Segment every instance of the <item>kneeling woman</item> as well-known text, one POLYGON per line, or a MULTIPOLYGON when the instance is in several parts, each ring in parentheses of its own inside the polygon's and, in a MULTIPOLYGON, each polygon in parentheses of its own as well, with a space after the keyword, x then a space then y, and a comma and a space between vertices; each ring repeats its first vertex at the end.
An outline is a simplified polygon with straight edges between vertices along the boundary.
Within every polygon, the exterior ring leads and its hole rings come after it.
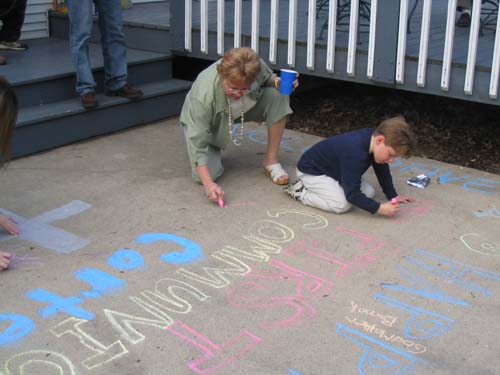
MULTIPOLYGON (((268 136, 267 149, 263 164, 266 175, 270 176, 274 183, 284 185, 288 183, 288 175, 277 160, 281 139, 288 115, 292 113, 289 103, 289 96, 279 94, 279 79, 251 48, 245 47, 230 50, 219 60, 200 73, 187 96, 182 109, 180 121, 184 128, 188 151, 194 180, 202 184, 209 199, 216 203, 225 196, 222 188, 215 182, 223 173, 221 151, 230 141, 239 146, 243 140, 244 123, 248 121, 265 122, 268 136), (241 124, 241 128, 233 133, 233 124, 237 119, 241 124)), ((294 83, 294 89, 298 86, 297 79, 294 83)))

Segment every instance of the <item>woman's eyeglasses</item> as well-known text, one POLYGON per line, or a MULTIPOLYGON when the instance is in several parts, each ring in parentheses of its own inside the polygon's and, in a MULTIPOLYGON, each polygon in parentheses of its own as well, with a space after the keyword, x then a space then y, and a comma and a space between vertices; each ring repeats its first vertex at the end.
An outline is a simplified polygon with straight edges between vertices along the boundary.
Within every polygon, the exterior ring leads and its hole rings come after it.
POLYGON ((229 94, 239 94, 244 95, 248 94, 251 90, 249 88, 247 89, 240 89, 234 88, 230 86, 226 83, 225 82, 226 90, 229 94))

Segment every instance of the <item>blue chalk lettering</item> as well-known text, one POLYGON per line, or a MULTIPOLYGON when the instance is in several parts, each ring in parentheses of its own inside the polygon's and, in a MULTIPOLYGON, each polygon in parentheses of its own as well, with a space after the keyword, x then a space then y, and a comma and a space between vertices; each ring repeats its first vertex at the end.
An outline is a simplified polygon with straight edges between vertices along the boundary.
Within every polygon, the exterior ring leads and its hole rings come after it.
POLYGON ((463 186, 465 189, 476 192, 489 195, 500 192, 500 182, 498 181, 493 180, 484 178, 477 178, 477 179, 464 183, 463 186), (471 185, 474 186, 480 187, 484 187, 494 189, 493 191, 489 190, 482 190, 471 187, 471 185))
POLYGON ((440 171, 440 167, 436 167, 434 170, 424 169, 430 165, 426 164, 420 163, 413 162, 415 163, 412 163, 407 166, 400 169, 400 172, 404 172, 410 170, 415 170, 418 174, 422 173, 428 175, 426 176, 431 177, 435 175, 440 171))
POLYGON ((49 304, 48 306, 38 311, 39 315, 45 318, 54 315, 59 312, 62 312, 75 317, 87 320, 91 320, 94 318, 94 314, 76 305, 81 303, 84 301, 77 297, 62 297, 56 294, 43 289, 35 289, 26 293, 25 296, 36 301, 45 302, 49 304))
POLYGON ((340 323, 337 323, 336 333, 346 338, 363 348, 363 352, 357 365, 358 373, 362 375, 372 373, 374 369, 377 374, 400 375, 412 369, 416 365, 417 358, 409 353, 402 351, 382 341, 373 338, 357 330, 348 327, 340 323))
POLYGON ((15 314, 0 314, 0 322, 10 322, 10 325, 2 332, 0 332, 0 346, 3 346, 11 344, 21 339, 30 333, 34 329, 35 325, 33 321, 29 318, 23 315, 15 314))
POLYGON ((112 267, 116 269, 123 270, 132 270, 144 266, 144 260, 140 253, 136 251, 128 249, 119 249, 112 254, 108 259, 108 264, 112 267))
MULTIPOLYGON (((254 129, 256 130, 251 130, 247 131, 247 136, 249 140, 260 144, 267 145, 267 134, 264 130, 260 129, 254 129)), ((294 147, 289 144, 290 141, 294 139, 288 136, 283 136, 281 141, 280 144, 280 149, 289 151, 293 151, 294 147)))
POLYGON ((183 252, 172 252, 163 254, 159 257, 166 262, 177 264, 192 262, 202 257, 203 252, 200 246, 196 243, 183 237, 174 234, 164 233, 147 233, 149 234, 144 234, 136 238, 136 243, 143 243, 147 244, 159 241, 166 241, 173 242, 184 247, 183 252))
POLYGON ((391 163, 390 167, 393 168, 399 167, 399 166, 403 165, 403 163, 401 159, 402 158, 396 158, 393 163, 391 163))
POLYGON ((126 285, 125 281, 117 278, 107 273, 97 269, 91 268, 82 268, 74 273, 74 276, 84 281, 92 286, 92 291, 82 291, 81 295, 87 298, 98 298, 104 295, 109 294, 115 293, 119 289, 126 285))
POLYGON ((431 299, 456 305, 469 306, 469 303, 460 299, 454 297, 442 291, 438 287, 423 279, 401 266, 397 266, 397 272, 409 282, 412 287, 396 284, 381 283, 382 287, 420 296, 429 299, 431 299))
POLYGON ((438 178, 438 183, 441 184, 447 184, 445 183, 456 181, 470 178, 470 176, 469 175, 454 177, 448 177, 453 174, 451 173, 453 172, 449 172, 443 175, 438 178))
POLYGON ((290 369, 289 370, 289 374, 292 375, 301 375, 301 374, 297 372, 290 369))
POLYGON ((404 329, 405 336, 409 338, 418 340, 427 339, 438 336, 445 333, 451 329, 454 324, 454 320, 443 315, 397 300, 382 294, 376 293, 373 296, 376 301, 381 302, 408 313, 412 316, 407 322, 404 329))
POLYGON ((423 249, 417 249, 416 253, 422 257, 440 264, 440 267, 430 264, 424 259, 419 259, 409 256, 404 259, 422 269, 448 281, 474 292, 486 295, 491 295, 491 291, 477 284, 463 279, 463 276, 467 274, 474 274, 483 278, 498 281, 500 281, 500 274, 493 273, 479 268, 471 266, 431 252, 423 249))

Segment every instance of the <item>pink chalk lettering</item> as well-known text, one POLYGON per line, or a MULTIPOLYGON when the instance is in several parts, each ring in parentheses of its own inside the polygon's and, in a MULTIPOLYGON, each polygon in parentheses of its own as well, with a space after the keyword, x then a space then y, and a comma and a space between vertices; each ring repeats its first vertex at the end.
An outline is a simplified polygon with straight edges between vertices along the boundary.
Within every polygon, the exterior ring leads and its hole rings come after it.
POLYGON ((316 315, 316 311, 307 299, 328 293, 333 286, 333 282, 305 272, 273 259, 269 263, 269 267, 259 273, 252 272, 245 276, 245 281, 238 284, 229 290, 227 294, 228 302, 233 306, 248 309, 259 309, 264 310, 285 307, 281 309, 288 314, 285 318, 271 322, 263 321, 259 323, 261 328, 268 329, 297 325, 301 324, 311 319, 316 315), (294 310, 290 314, 290 307, 294 310))
POLYGON ((408 204, 400 205, 400 211, 394 216, 391 219, 394 224, 399 224, 408 223, 412 222, 415 218, 426 216, 432 207, 432 204, 428 202, 413 202, 408 204))
POLYGON ((185 342, 193 346, 204 353, 202 356, 189 363, 188 367, 196 373, 204 375, 213 373, 224 367, 226 367, 242 357, 262 340, 250 332, 245 330, 237 336, 220 346, 216 344, 206 337, 180 320, 177 320, 167 328, 168 332, 173 334, 185 342))
MULTIPOLYGON (((339 266, 335 273, 339 277, 345 277, 362 270, 365 269, 373 263, 381 259, 394 254, 400 250, 400 246, 388 242, 354 230, 338 226, 336 229, 338 233, 342 233, 359 239, 358 244, 359 248, 367 251, 361 255, 355 256, 350 260, 344 260, 331 251, 323 248, 317 241, 311 240, 302 241, 282 251, 284 255, 292 256, 301 252, 308 254, 339 266)), ((352 254, 359 254, 353 249, 352 254)))

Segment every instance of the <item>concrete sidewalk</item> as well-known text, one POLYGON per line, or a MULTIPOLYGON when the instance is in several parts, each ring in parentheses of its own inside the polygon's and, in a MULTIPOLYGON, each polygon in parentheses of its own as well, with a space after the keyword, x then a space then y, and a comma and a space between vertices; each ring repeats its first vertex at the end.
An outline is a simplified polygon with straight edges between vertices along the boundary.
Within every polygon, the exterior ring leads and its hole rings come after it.
MULTIPOLYGON (((17 237, 0 234, 0 249, 15 254, 11 270, 0 273, 0 375, 15 374, 173 374, 324 375, 331 374, 499 374, 500 359, 500 325, 496 323, 500 309, 500 176, 420 158, 399 161, 391 167, 398 193, 415 197, 418 201, 404 207, 396 218, 381 218, 356 209, 340 216, 308 208, 296 202, 264 176, 261 164, 266 139, 263 127, 249 126, 243 146, 229 148, 224 156, 226 172, 220 182, 226 193, 228 207, 221 209, 207 200, 201 187, 192 182, 182 132, 175 119, 68 146, 13 162, 0 173, 1 210, 17 218, 23 233, 17 237), (426 190, 407 186, 406 179, 425 172, 433 178, 426 190)), ((283 142, 281 162, 292 174, 301 152, 321 138, 287 131, 283 142)), ((371 171, 367 179, 378 187, 371 171)), ((384 199, 379 188, 376 198, 384 199)))

